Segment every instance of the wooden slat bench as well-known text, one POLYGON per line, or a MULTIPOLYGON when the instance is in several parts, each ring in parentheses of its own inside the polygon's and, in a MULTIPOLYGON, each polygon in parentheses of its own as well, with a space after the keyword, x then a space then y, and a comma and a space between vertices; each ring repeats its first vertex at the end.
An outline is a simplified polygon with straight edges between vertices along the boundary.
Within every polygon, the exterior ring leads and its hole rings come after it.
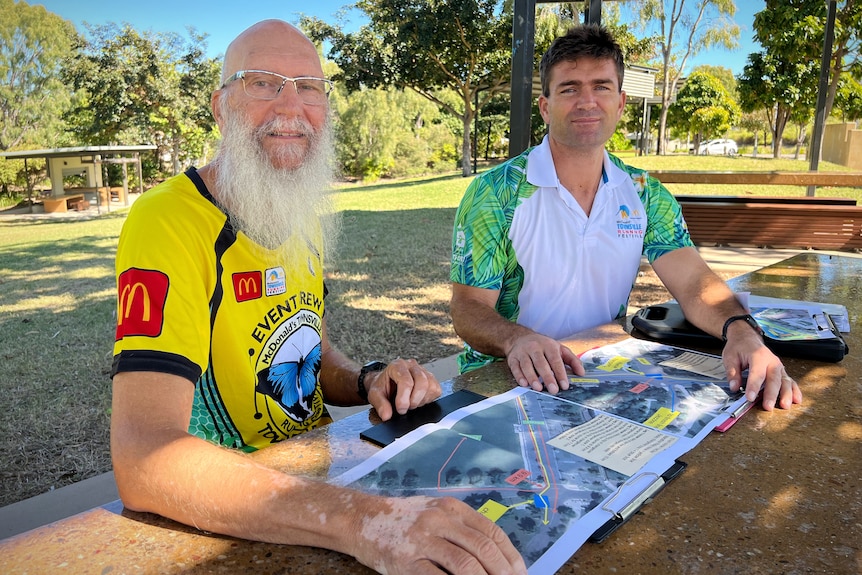
MULTIPOLYGON (((677 195, 692 238, 696 245, 709 246, 746 246, 857 251, 862 250, 862 209, 853 198, 839 197, 726 195, 677 195)), ((733 185, 780 185, 846 187, 862 187, 862 172, 719 172, 697 171, 651 171, 650 174, 666 184, 710 184, 717 187, 733 185)))
POLYGON ((674 171, 656 170, 649 172, 651 176, 655 177, 663 183, 733 185, 743 184, 754 185, 785 185, 808 186, 845 187, 862 187, 862 172, 737 172, 699 171, 674 171))
POLYGON ((692 238, 696 245, 715 246, 746 246, 857 251, 862 250, 862 207, 851 205, 783 203, 770 202, 766 203, 682 201, 680 204, 692 238))

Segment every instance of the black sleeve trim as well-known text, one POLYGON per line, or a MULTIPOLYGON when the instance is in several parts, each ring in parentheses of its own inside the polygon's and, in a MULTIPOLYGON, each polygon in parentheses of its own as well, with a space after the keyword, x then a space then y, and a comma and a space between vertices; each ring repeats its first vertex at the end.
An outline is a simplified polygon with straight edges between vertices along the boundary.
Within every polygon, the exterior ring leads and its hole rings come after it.
POLYGON ((171 374, 185 378, 194 383, 198 381, 202 373, 201 367, 180 355, 171 353, 148 350, 144 351, 134 350, 125 350, 114 356, 111 373, 111 377, 122 372, 154 372, 171 374))

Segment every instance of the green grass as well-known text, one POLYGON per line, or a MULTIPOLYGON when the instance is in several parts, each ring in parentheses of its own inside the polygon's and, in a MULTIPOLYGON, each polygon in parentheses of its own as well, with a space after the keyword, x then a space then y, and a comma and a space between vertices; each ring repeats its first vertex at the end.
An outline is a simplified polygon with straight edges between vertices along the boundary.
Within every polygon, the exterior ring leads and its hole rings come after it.
MULTIPOLYGON (((4 214, 0 219, 0 391, 4 401, 0 429, 0 506, 110 470, 108 431, 110 412, 110 375, 115 317, 114 262, 116 243, 126 212, 119 211, 86 221, 49 218, 34 220, 4 214)), ((339 185, 335 200, 344 216, 344 230, 336 257, 326 265, 328 327, 334 344, 357 361, 412 356, 423 362, 457 353, 461 347, 448 315, 450 246, 455 209, 470 180, 454 173, 426 178, 379 182, 369 185, 339 185)), ((650 169, 687 170, 806 170, 805 162, 683 156, 626 158, 633 164, 650 169)), ((698 189, 679 193, 739 193, 696 186, 679 186, 698 189)), ((833 195, 858 195, 858 191, 842 189, 833 195)))
MULTIPOLYGON (((616 154, 633 166, 649 170, 706 171, 729 171, 734 172, 757 171, 809 171, 808 161, 787 159, 776 159, 763 157, 755 158, 743 156, 731 157, 679 155, 657 156, 653 155, 637 156, 630 152, 616 154)), ((804 186, 766 185, 725 185, 717 186, 702 184, 668 184, 667 188, 675 194, 732 195, 803 196, 808 189, 804 186)), ((856 199, 857 204, 862 204, 862 189, 841 187, 818 187, 815 194, 820 197, 848 197, 856 199)), ((819 162, 818 171, 834 171, 843 172, 852 171, 847 167, 827 162, 819 162)))

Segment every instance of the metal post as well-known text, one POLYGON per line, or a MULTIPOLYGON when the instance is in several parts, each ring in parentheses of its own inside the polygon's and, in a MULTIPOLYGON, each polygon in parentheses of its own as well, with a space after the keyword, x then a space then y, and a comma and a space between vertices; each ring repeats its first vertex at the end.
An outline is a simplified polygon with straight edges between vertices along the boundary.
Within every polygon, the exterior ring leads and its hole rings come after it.
POLYGON ((602 0, 587 0, 585 3, 584 24, 592 24, 601 25, 601 10, 602 0))
MULTIPOLYGON (((829 80, 829 73, 834 37, 834 30, 837 6, 837 0, 828 0, 828 8, 821 64, 815 122, 809 154, 809 169, 816 172, 818 169, 822 145, 823 132, 826 121, 826 102, 829 80)), ((816 186, 811 185, 807 187, 806 196, 815 196, 816 186)))
POLYGON ((535 16, 536 0, 514 0, 513 34, 512 47, 512 61, 509 150, 509 157, 514 157, 529 148, 530 138, 533 60, 535 45, 535 16))

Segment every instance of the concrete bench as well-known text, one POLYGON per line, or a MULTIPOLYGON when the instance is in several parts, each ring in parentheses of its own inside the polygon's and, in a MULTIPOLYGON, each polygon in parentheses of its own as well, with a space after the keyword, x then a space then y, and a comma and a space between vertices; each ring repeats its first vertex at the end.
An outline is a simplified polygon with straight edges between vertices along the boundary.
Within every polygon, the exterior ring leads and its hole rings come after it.
POLYGON ((43 205, 45 213, 51 213, 66 212, 70 209, 78 210, 87 209, 88 205, 83 194, 70 194, 57 197, 52 196, 48 197, 43 200, 43 205))

